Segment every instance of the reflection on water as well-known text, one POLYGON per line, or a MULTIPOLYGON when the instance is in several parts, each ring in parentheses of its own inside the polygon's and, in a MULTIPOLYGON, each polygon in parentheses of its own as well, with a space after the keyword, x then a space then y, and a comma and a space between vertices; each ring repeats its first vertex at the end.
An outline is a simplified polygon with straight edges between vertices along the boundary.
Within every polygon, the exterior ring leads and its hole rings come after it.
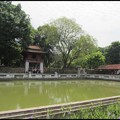
POLYGON ((24 95, 28 95, 28 88, 29 90, 28 86, 25 86, 24 89, 24 95))
POLYGON ((43 89, 41 85, 39 88, 39 94, 43 93, 42 92, 42 88, 43 89))
POLYGON ((17 108, 17 110, 20 109, 20 105, 18 103, 17 106, 16 110, 17 108))
POLYGON ((120 95, 120 83, 118 82, 93 80, 78 80, 80 81, 74 80, 71 81, 22 81, 0 82, 0 111, 8 110, 13 109, 19 109, 24 108, 41 106, 53 104, 57 104, 62 103, 79 101, 91 99, 106 97, 120 95))

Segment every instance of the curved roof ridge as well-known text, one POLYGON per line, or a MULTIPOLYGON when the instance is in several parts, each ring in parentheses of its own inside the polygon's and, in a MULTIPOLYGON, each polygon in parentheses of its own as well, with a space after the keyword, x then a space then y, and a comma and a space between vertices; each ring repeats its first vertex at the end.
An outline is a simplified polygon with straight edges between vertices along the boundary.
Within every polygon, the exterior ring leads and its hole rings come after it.
POLYGON ((120 64, 110 64, 106 65, 102 65, 97 68, 98 69, 113 69, 111 70, 115 69, 119 70, 120 68, 120 64))
POLYGON ((30 45, 29 44, 28 49, 33 49, 42 50, 40 49, 42 48, 37 45, 30 45))

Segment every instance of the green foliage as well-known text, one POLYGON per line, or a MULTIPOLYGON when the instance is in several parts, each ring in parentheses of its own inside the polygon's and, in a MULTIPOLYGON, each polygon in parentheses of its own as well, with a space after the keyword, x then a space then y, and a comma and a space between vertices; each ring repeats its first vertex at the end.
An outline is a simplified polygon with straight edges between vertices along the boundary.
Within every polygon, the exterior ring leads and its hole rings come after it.
POLYGON ((55 26, 48 24, 44 24, 46 25, 40 26, 38 28, 38 33, 40 36, 45 38, 47 44, 51 44, 53 47, 55 45, 58 38, 57 28, 55 26))
POLYGON ((75 112, 72 112, 70 107, 67 112, 65 107, 63 107, 61 109, 63 113, 64 114, 55 116, 51 114, 50 113, 50 112, 51 111, 47 112, 47 118, 52 119, 58 118, 59 119, 119 119, 120 117, 120 104, 119 102, 115 103, 114 104, 105 106, 99 105, 96 107, 90 106, 92 107, 84 108, 79 108, 81 109, 75 112))
POLYGON ((114 42, 112 42, 110 46, 107 47, 105 57, 106 55, 106 63, 111 64, 120 64, 120 42, 118 41, 114 42))
POLYGON ((51 64, 52 67, 57 68, 61 68, 62 70, 62 66, 63 62, 61 59, 62 55, 60 54, 54 54, 53 56, 53 60, 51 64))
POLYGON ((105 58, 99 50, 98 52, 96 52, 86 56, 86 60, 85 63, 88 68, 95 68, 101 65, 105 64, 105 58))
POLYGON ((82 32, 83 32, 80 26, 74 21, 65 17, 61 17, 63 18, 60 18, 52 22, 51 24, 57 28, 58 37, 56 41, 55 49, 59 55, 60 54, 61 54, 61 58, 62 64, 61 63, 62 68, 64 68, 69 67, 71 63, 76 57, 71 56, 71 53, 74 48, 75 48, 75 44, 76 42, 79 38, 82 32))
POLYGON ((78 54, 77 59, 75 59, 72 63, 73 66, 79 66, 86 67, 86 61, 85 63, 86 59, 86 56, 93 53, 97 51, 97 47, 96 40, 91 36, 87 34, 88 35, 82 35, 78 41, 77 41, 75 46, 76 46, 74 50, 72 52, 73 56, 78 50, 79 48, 80 50, 78 54))
POLYGON ((69 117, 68 115, 67 115, 63 117, 62 115, 60 118, 71 119, 119 119, 120 117, 120 103, 116 103, 111 105, 105 106, 99 106, 94 108, 92 107, 86 109, 82 109, 81 107, 80 111, 74 112, 74 113, 72 112, 69 117))
POLYGON ((49 66, 50 68, 50 63, 52 62, 54 57, 53 50, 55 44, 57 39, 57 31, 55 27, 51 25, 45 24, 47 25, 45 25, 38 27, 35 38, 34 43, 35 45, 39 45, 46 53, 44 56, 44 63, 47 68, 49 66))
POLYGON ((22 59, 21 54, 20 54, 23 49, 29 44, 30 44, 31 40, 30 42, 31 36, 30 37, 31 29, 30 21, 29 17, 25 14, 25 12, 21 10, 21 6, 19 3, 17 6, 12 4, 11 2, 1 1, 0 4, 0 28, 0 56, 1 62, 7 66, 14 66, 12 65, 17 63, 16 62, 21 60, 22 59))
POLYGON ((80 50, 80 49, 76 51, 76 54, 72 54, 72 52, 75 48, 76 47, 76 43, 79 39, 79 38, 83 32, 82 30, 76 22, 70 19, 68 19, 64 17, 62 18, 60 18, 54 21, 49 24, 48 24, 38 27, 38 30, 36 38, 34 44, 38 44, 42 47, 43 47, 47 54, 46 53, 46 58, 47 62, 45 61, 44 63, 48 66, 46 63, 49 63, 50 66, 50 63, 52 67, 58 67, 65 68, 70 66, 72 61, 77 58, 80 50))
POLYGON ((60 18, 54 21, 49 24, 44 24, 46 25, 41 26, 36 30, 31 26, 29 16, 26 15, 24 11, 21 10, 21 6, 19 3, 16 7, 14 4, 13 6, 11 2, 0 2, 1 9, 0 10, 2 14, 1 15, 1 20, 0 24, 1 26, 0 53, 0 58, 1 62, 7 66, 11 66, 15 65, 20 66, 22 59, 21 53, 28 45, 32 43, 33 44, 38 45, 43 48, 43 49, 46 53, 45 55, 44 62, 46 67, 50 66, 50 65, 54 67, 59 67, 63 68, 70 67, 73 62, 77 59, 78 61, 80 57, 81 62, 81 58, 85 55, 90 53, 95 50, 96 45, 95 41, 91 36, 87 35, 80 36, 84 33, 80 26, 73 20, 65 17, 60 18))
POLYGON ((44 62, 46 67, 51 65, 52 67, 67 68, 71 66, 75 66, 81 64, 81 62, 84 58, 84 56, 96 51, 97 48, 96 41, 93 37, 87 34, 88 35, 84 35, 84 33, 80 26, 73 20, 69 19, 65 17, 63 17, 54 21, 49 24, 44 25, 39 27, 38 28, 37 34, 35 39, 34 44, 38 44, 42 47, 43 47, 46 52, 47 53, 45 57, 46 57, 44 62), (79 64, 78 62, 79 60, 79 64))
POLYGON ((98 51, 103 52, 101 53, 105 56, 107 48, 108 47, 98 47, 98 51))

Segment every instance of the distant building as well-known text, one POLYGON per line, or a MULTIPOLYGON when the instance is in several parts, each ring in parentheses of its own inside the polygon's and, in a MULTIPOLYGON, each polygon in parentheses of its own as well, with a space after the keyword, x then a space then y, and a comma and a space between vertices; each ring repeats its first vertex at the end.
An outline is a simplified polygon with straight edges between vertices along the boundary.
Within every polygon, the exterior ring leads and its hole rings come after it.
POLYGON ((45 52, 41 49, 43 48, 41 48, 37 45, 29 45, 27 49, 25 50, 27 51, 23 51, 23 54, 25 62, 25 72, 30 72, 28 71, 36 73, 38 72, 39 73, 43 73, 44 72, 43 65, 44 56, 45 52), (31 70, 30 68, 30 64, 33 63, 35 64, 34 68, 33 66, 31 70))
POLYGON ((95 69, 96 73, 105 74, 120 74, 120 64, 109 64, 111 65, 107 65, 99 66, 99 67, 95 69))

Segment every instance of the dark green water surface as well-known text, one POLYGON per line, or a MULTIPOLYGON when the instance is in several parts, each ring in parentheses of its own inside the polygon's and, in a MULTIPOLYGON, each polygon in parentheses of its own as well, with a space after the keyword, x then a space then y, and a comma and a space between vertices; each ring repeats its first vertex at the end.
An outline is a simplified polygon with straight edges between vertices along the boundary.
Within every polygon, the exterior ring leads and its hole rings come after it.
POLYGON ((0 83, 0 111, 12 110, 24 108, 36 107, 40 106, 56 104, 71 102, 81 101, 86 100, 100 98, 120 95, 120 82, 107 81, 93 80, 73 80, 59 81, 61 80, 55 81, 40 81, 30 80, 23 81, 18 80, 20 81, 1 82, 0 83))

